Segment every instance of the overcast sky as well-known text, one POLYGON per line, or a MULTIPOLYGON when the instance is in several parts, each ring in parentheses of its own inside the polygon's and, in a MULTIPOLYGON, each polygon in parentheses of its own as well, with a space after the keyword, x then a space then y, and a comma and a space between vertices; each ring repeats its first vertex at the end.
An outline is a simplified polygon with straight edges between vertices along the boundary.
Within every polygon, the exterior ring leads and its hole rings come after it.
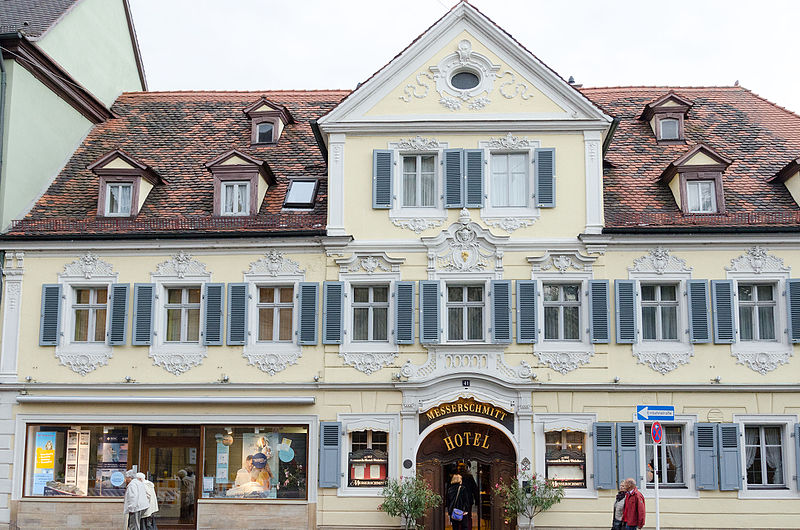
MULTIPOLYGON (((472 4, 507 31, 565 79, 571 75, 586 86, 656 85, 685 86, 731 85, 737 80, 745 87, 795 112, 800 112, 800 0, 702 0, 659 2, 644 0, 473 0, 472 4)), ((130 0, 150 90, 352 89, 379 69, 455 4, 454 0, 228 0, 130 0)))

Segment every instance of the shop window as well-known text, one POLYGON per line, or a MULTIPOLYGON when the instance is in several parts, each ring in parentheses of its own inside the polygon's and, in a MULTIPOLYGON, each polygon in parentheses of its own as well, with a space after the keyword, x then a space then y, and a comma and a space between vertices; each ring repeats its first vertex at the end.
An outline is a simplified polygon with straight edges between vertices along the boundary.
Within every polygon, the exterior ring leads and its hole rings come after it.
POLYGON ((125 493, 124 473, 133 464, 129 460, 129 426, 113 426, 95 425, 87 426, 37 425, 28 427, 26 446, 24 494, 28 496, 109 497, 122 497, 125 493))
POLYGON ((402 187, 402 207, 422 207, 431 208, 436 206, 436 183, 437 179, 436 170, 436 155, 402 155, 403 174, 402 187))
POLYGON ((295 426, 211 426, 205 428, 204 475, 202 489, 202 498, 277 499, 307 499, 307 489, 308 427, 303 425, 295 426))
POLYGON ((388 433, 383 431, 365 430, 352 432, 350 436, 350 451, 348 457, 348 487, 382 487, 387 484, 388 468, 388 433))
POLYGON ((785 483, 782 440, 782 427, 777 425, 768 426, 746 425, 745 430, 745 462, 747 487, 753 489, 760 488, 777 488, 784 487, 785 483))
POLYGON ((166 301, 165 305, 166 321, 166 331, 165 342, 195 343, 199 341, 201 301, 201 289, 198 285, 188 287, 166 287, 166 301))
POLYGON ((580 341, 580 311, 581 299, 580 284, 544 284, 543 288, 544 294, 544 316, 545 320, 544 339, 555 341, 580 341))
POLYGON ((388 332, 389 288, 387 284, 379 286, 353 286, 353 341, 388 341, 388 332))
POLYGON ((470 285, 466 286, 456 285, 448 285, 446 305, 447 309, 447 336, 449 341, 484 341, 484 285, 470 285))
POLYGON ((258 290, 258 342, 292 342, 293 336, 294 286, 260 286, 258 290))
POLYGON ((683 446, 683 425, 663 425, 663 441, 661 445, 655 446, 652 439, 651 432, 652 424, 647 424, 645 430, 645 442, 647 470, 646 478, 648 487, 654 487, 655 464, 654 460, 658 457, 658 468, 659 486, 670 487, 686 487, 685 480, 684 464, 685 460, 683 446))
POLYGON ((678 340, 678 309, 677 286, 673 284, 665 285, 641 284, 642 324, 642 340, 657 341, 667 340, 672 341, 678 340))
POLYGON ((74 295, 72 307, 73 313, 73 326, 72 341, 78 343, 92 342, 97 343, 104 343, 106 338, 106 325, 108 290, 107 286, 99 287, 76 287, 73 291, 74 295))
POLYGON ((500 154, 492 153, 491 158, 491 207, 528 207, 528 188, 529 180, 528 165, 528 155, 524 153, 516 153, 500 154))
POLYGON ((740 341, 776 341, 776 302, 774 294, 775 289, 773 285, 738 283, 739 326, 740 341))
POLYGON ((545 439, 546 451, 545 456, 546 478, 566 488, 586 488, 586 457, 585 446, 586 436, 584 432, 565 430, 545 431, 545 439))

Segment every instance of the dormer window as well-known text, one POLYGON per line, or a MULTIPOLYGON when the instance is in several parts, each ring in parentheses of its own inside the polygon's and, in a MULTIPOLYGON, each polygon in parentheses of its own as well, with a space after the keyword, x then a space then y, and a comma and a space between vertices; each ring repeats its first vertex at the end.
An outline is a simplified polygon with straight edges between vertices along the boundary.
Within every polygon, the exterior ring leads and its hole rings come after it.
POLYGON ((294 123, 293 117, 286 107, 271 102, 263 97, 243 110, 251 121, 251 143, 254 145, 273 144, 278 142, 284 128, 287 124, 294 123))
POLYGON ((680 120, 673 118, 663 118, 659 121, 660 133, 660 140, 676 140, 680 139, 680 120))
POLYGON ((661 181, 669 186, 677 204, 681 211, 687 214, 714 214, 725 213, 725 205, 722 180, 722 175, 732 161, 722 156, 703 144, 698 144, 668 166, 661 176, 661 181))
POLYGON ((120 150, 115 150, 108 153, 87 167, 99 177, 97 215, 101 217, 135 217, 139 212, 152 189, 156 186, 164 183, 163 179, 150 167, 136 160, 126 153, 120 150))
POLYGON ((692 107, 692 102, 672 93, 669 93, 647 104, 639 119, 649 122, 658 143, 684 143, 684 120, 688 110, 692 107))
POLYGON ((717 213, 716 194, 716 184, 714 180, 693 180, 686 183, 688 203, 687 210, 690 213, 717 213))
POLYGON ((233 181, 231 182, 223 182, 222 187, 223 201, 221 215, 225 216, 250 215, 250 185, 249 181, 233 181))
POLYGON ((275 178, 269 166, 265 161, 257 159, 236 150, 229 150, 205 165, 214 176, 214 216, 252 216, 258 214, 260 207, 263 202, 269 186, 275 184, 275 178))
POLYGON ((130 216, 131 212, 133 185, 132 183, 108 183, 106 191, 106 216, 130 216))
POLYGON ((314 206, 318 184, 318 180, 314 179, 302 179, 304 180, 295 179, 290 182, 287 192, 284 204, 284 208, 313 208, 314 206))

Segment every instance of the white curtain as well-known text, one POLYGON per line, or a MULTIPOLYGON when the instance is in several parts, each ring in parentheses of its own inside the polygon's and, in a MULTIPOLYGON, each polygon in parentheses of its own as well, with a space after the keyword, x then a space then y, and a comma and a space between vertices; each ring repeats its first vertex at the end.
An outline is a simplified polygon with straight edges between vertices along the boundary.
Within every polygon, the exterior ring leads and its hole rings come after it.
POLYGON ((674 483, 683 483, 683 470, 682 447, 682 438, 680 429, 666 429, 666 443, 667 457, 671 460, 675 467, 675 474, 674 483))
POLYGON ((774 477, 772 481, 765 481, 772 484, 783 484, 784 481, 783 476, 780 429, 776 427, 764 428, 766 451, 766 462, 769 470, 774 470, 774 477))
POLYGON ((754 462, 756 453, 760 443, 759 430, 756 426, 755 428, 746 428, 745 431, 746 459, 746 465, 745 467, 748 471, 752 466, 754 462))

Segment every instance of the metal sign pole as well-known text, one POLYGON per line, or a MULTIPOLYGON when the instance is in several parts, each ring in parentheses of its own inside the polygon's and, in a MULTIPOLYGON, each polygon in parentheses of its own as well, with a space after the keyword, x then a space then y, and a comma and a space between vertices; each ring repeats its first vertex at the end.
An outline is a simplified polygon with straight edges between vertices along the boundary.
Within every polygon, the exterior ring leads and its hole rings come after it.
POLYGON ((662 444, 663 438, 662 435, 662 440, 657 443, 654 447, 654 482, 655 498, 656 520, 656 530, 660 530, 660 516, 659 493, 659 456, 660 450, 663 450, 662 444))

